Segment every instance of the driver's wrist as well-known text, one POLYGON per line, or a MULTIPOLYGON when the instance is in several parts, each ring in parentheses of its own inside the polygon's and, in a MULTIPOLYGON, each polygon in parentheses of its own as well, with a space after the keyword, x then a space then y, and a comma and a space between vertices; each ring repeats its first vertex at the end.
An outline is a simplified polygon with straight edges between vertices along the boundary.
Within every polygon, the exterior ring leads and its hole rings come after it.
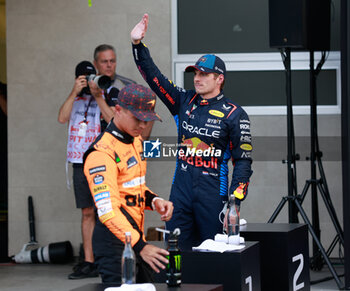
POLYGON ((155 201, 158 200, 165 200, 163 198, 159 197, 154 197, 151 203, 153 211, 154 210, 156 210, 155 201))

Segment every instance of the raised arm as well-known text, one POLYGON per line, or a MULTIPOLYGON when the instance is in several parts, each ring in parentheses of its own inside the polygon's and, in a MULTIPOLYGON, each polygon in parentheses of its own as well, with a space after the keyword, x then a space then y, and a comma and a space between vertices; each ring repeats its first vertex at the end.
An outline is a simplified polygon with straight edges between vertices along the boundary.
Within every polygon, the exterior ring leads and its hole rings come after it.
POLYGON ((148 27, 149 19, 148 14, 144 14, 140 22, 135 25, 131 32, 131 37, 134 60, 138 69, 142 76, 149 86, 169 109, 172 115, 177 115, 179 104, 186 101, 186 91, 181 88, 177 87, 174 83, 161 73, 159 69, 153 61, 147 47, 141 41, 144 37, 148 27))
POLYGON ((63 124, 69 121, 75 98, 80 93, 83 88, 87 86, 87 81, 85 76, 83 75, 82 75, 75 79, 75 82, 73 88, 71 92, 65 101, 62 105, 59 110, 58 118, 58 122, 62 123, 63 124))
POLYGON ((149 17, 147 13, 145 14, 144 14, 140 22, 135 26, 131 32, 131 37, 132 43, 136 45, 139 44, 144 37, 148 27, 149 17))

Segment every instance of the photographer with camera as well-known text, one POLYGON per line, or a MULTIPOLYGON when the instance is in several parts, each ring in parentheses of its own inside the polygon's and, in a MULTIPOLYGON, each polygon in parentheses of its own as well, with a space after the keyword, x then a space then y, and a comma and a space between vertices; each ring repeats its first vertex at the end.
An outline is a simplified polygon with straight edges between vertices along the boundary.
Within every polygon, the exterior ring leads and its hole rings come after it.
MULTIPOLYGON (((92 250, 92 234, 95 224, 95 215, 90 192, 86 179, 83 173, 82 160, 83 155, 91 143, 101 131, 101 123, 100 119, 101 113, 104 118, 103 110, 108 112, 109 106, 103 98, 101 94, 93 96, 88 85, 88 76, 97 74, 93 64, 87 61, 82 61, 76 66, 75 73, 75 82, 72 91, 59 110, 58 121, 61 123, 69 122, 68 131, 67 156, 67 163, 72 163, 73 169, 73 181, 76 204, 76 208, 81 208, 82 212, 81 229, 84 254, 84 261, 80 263, 73 268, 73 273, 68 276, 69 279, 80 279, 90 277, 97 277, 98 273, 94 262, 94 258, 92 250)), ((68 171, 67 165, 65 170, 68 171)), ((95 89, 96 93, 99 90, 95 89)))
POLYGON ((73 179, 74 191, 76 202, 76 207, 81 208, 82 212, 81 229, 84 254, 84 261, 78 263, 73 269, 73 273, 68 276, 69 279, 80 279, 99 276, 94 262, 94 258, 92 248, 92 235, 95 224, 95 220, 94 203, 90 192, 89 187, 83 172, 83 155, 93 141, 104 129, 114 115, 115 101, 120 89, 127 85, 135 82, 124 77, 116 75, 116 55, 113 46, 103 44, 97 47, 94 52, 94 65, 87 61, 82 61, 76 66, 75 75, 75 82, 71 92, 59 110, 58 121, 63 124, 69 122, 68 131, 67 154, 67 163, 66 170, 68 173, 68 163, 72 163, 73 167, 73 179))

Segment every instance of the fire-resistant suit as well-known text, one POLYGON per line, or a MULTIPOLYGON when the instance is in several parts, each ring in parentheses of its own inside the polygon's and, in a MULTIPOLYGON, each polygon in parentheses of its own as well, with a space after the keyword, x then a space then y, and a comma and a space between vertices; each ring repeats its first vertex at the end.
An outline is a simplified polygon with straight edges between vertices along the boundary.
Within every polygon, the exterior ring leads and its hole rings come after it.
MULTIPOLYGON (((96 224, 93 235, 93 247, 96 263, 103 282, 109 282, 120 283, 121 277, 121 257, 125 241, 125 232, 131 232, 132 246, 137 256, 146 244, 144 233, 144 209, 152 210, 152 201, 157 195, 150 191, 145 184, 146 162, 143 156, 142 137, 134 138, 127 134, 122 132, 111 121, 104 133, 99 136, 84 155, 84 170, 95 204, 99 219, 96 224)), ((144 262, 143 267, 148 265, 144 262)))
POLYGON ((163 76, 151 58, 148 48, 142 43, 133 46, 133 53, 136 64, 143 77, 152 89, 169 109, 177 124, 179 148, 174 179, 169 200, 173 202, 174 208, 173 217, 166 225, 169 230, 179 227, 181 231, 179 242, 181 248, 188 249, 209 238, 213 239, 216 233, 222 233, 222 223, 219 218, 229 193, 234 193, 239 200, 243 200, 246 196, 250 177, 252 173, 251 168, 252 161, 251 156, 252 147, 251 142, 250 121, 245 111, 239 106, 224 96, 223 92, 211 99, 204 99, 193 90, 187 91, 178 87, 170 80, 163 76), (228 180, 228 162, 231 158, 234 166, 230 188, 228 180))

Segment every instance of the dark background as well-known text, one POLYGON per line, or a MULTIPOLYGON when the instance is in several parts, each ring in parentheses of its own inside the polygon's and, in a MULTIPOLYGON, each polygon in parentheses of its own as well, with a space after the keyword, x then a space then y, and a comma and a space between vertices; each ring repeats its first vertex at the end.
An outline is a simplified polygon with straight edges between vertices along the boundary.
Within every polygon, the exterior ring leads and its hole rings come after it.
MULTIPOLYGON (((274 52, 277 50, 269 47, 269 17, 268 0, 247 0, 225 1, 220 0, 216 1, 210 0, 178 0, 178 54, 227 53, 235 53, 274 52)), ((340 0, 331 0, 331 50, 340 51, 340 0)))

